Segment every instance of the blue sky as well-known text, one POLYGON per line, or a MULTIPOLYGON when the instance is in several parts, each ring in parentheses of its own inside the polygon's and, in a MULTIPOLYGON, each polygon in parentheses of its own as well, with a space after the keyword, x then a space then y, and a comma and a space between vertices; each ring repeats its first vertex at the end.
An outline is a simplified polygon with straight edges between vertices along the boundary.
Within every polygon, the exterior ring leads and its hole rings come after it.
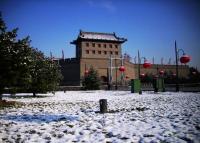
POLYGON ((164 59, 164 63, 168 62, 169 58, 172 58, 172 64, 175 59, 174 46, 174 42, 176 39, 178 48, 182 48, 187 54, 193 56, 190 65, 200 68, 200 1, 196 0, 127 0, 58 0, 0 0, 0 10, 5 21, 7 24, 9 30, 19 26, 19 38, 29 35, 32 41, 31 45, 34 47, 39 49, 49 56, 50 51, 57 57, 61 57, 61 52, 63 48, 66 57, 75 57, 75 46, 69 44, 72 40, 76 39, 80 29, 84 31, 105 32, 115 32, 117 35, 129 39, 123 46, 123 51, 129 54, 134 58, 137 54, 137 50, 139 49, 142 57, 144 56, 151 60, 154 55, 155 59, 155 63, 160 63, 162 56, 164 59))

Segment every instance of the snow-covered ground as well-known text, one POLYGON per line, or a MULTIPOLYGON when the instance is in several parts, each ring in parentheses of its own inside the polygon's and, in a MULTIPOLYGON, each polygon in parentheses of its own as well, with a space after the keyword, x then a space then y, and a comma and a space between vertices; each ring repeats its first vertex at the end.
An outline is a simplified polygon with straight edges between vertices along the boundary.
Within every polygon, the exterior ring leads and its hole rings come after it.
POLYGON ((182 93, 168 92, 156 94, 152 92, 145 92, 141 95, 137 94, 132 94, 128 91, 68 91, 69 92, 58 92, 54 95, 50 94, 43 98, 20 98, 12 99, 8 97, 3 97, 7 100, 15 100, 25 103, 25 105, 19 108, 7 108, 3 110, 0 110, 0 142, 37 142, 41 143, 46 142, 58 143, 71 142, 89 142, 93 143, 100 142, 181 142, 191 142, 200 143, 200 93, 182 93), (102 114, 98 113, 99 109, 99 99, 107 99, 110 113, 102 114))

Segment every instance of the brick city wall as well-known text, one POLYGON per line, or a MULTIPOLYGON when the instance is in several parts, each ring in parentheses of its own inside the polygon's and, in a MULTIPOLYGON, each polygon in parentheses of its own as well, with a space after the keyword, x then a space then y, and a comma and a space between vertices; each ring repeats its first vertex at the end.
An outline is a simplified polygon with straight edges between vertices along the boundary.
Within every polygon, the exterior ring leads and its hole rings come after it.
MULTIPOLYGON (((88 70, 91 66, 98 71, 99 75, 99 77, 103 79, 104 77, 108 78, 108 73, 109 65, 109 59, 107 58, 102 59, 94 58, 82 58, 81 61, 81 69, 80 67, 81 77, 85 76, 84 75, 84 73, 86 69, 88 70), (85 66, 86 64, 86 68, 85 70, 85 66)), ((126 67, 126 71, 125 71, 123 76, 125 77, 127 77, 123 79, 126 80, 127 80, 135 78, 135 76, 134 65, 132 63, 128 62, 124 62, 124 66, 126 67)), ((118 70, 120 69, 113 69, 112 72, 112 80, 115 81, 116 79, 116 74, 117 76, 117 80, 120 81, 121 79, 121 77, 122 73, 118 70)), ((120 67, 121 65, 121 61, 119 60, 112 60, 112 66, 115 67, 120 67)))
MULTIPOLYGON (((61 67, 61 71, 64 78, 61 85, 67 85, 74 86, 81 85, 81 80, 84 76, 85 72, 85 70, 90 70, 88 69, 92 66, 95 70, 97 70, 99 74, 99 76, 102 80, 102 82, 106 82, 108 79, 109 60, 108 58, 81 58, 80 60, 75 58, 70 59, 60 60, 59 63, 61 67)), ((127 81, 131 79, 135 79, 138 78, 138 65, 127 61, 124 61, 125 71, 123 75, 124 76, 124 80, 127 81)), ((152 67, 145 70, 141 64, 141 73, 156 74, 157 74, 157 71, 162 70, 163 70, 169 73, 171 72, 175 73, 176 69, 175 65, 152 65, 152 67)), ((182 77, 186 77, 189 73, 189 66, 181 65, 179 65, 179 76, 182 77)), ((116 80, 116 74, 117 76, 117 81, 120 82, 121 80, 121 75, 122 73, 117 69, 118 70, 114 69, 112 71, 112 81, 115 82, 116 80)), ((120 67, 121 65, 121 61, 119 60, 112 60, 112 66, 120 67)))
POLYGON ((71 59, 59 60, 59 64, 61 69, 61 72, 63 76, 63 81, 62 79, 61 85, 68 85, 72 86, 76 85, 80 85, 80 63, 78 59, 74 58, 71 59))

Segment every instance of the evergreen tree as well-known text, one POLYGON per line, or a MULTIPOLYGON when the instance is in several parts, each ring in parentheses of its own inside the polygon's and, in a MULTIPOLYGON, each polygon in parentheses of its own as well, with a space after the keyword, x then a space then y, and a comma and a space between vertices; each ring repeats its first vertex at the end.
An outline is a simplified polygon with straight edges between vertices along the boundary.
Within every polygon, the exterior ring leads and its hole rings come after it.
POLYGON ((35 97, 36 93, 44 93, 48 91, 55 91, 59 83, 62 78, 62 76, 58 66, 55 62, 48 58, 46 58, 42 52, 37 50, 38 49, 33 49, 32 57, 34 62, 33 62, 30 74, 31 74, 32 80, 29 89, 30 93, 31 91, 35 97))
POLYGON ((30 71, 30 65, 31 65, 33 61, 31 57, 32 49, 30 46, 30 41, 28 36, 27 38, 21 39, 23 40, 18 40, 13 48, 14 48, 13 51, 12 63, 13 63, 12 67, 13 67, 12 71, 14 71, 15 75, 15 83, 11 85, 14 89, 18 87, 22 89, 23 89, 24 92, 27 88, 27 85, 30 84, 31 80, 30 71))
POLYGON ((96 90, 100 89, 100 79, 99 79, 97 71, 92 67, 91 67, 87 75, 86 74, 83 80, 83 85, 84 89, 89 90, 96 90))
POLYGON ((28 91, 34 93, 34 95, 37 93, 43 93, 49 91, 55 91, 58 84, 62 78, 61 73, 57 64, 50 59, 44 56, 42 52, 30 47, 30 42, 29 37, 20 40, 16 40, 17 34, 17 28, 8 32, 4 22, 0 14, 0 71, 0 100, 2 100, 2 94, 6 88, 11 89, 11 92, 16 92, 13 90, 19 89, 24 92, 28 91))
POLYGON ((20 49, 16 48, 18 47, 18 42, 16 41, 17 33, 17 28, 10 31, 7 31, 7 28, 0 14, 0 60, 1 58, 0 63, 0 101, 2 98, 2 93, 3 93, 5 88, 8 88, 14 85, 16 85, 17 81, 17 78, 19 74, 20 73, 14 70, 19 66, 21 61, 19 60, 15 60, 16 57, 15 57, 17 53, 18 53, 20 49))
POLYGON ((0 19, 0 68, 0 99, 2 99, 2 96, 1 96, 5 89, 6 87, 11 93, 15 93, 18 88, 25 90, 27 85, 30 83, 31 79, 29 72, 30 65, 32 61, 31 58, 32 49, 30 47, 30 42, 29 37, 20 40, 16 40, 18 28, 14 29, 10 31, 7 31, 7 28, 1 16, 0 19))
POLYGON ((4 89, 11 79, 11 73, 9 72, 7 73, 5 72, 12 68, 10 67, 11 63, 10 58, 11 56, 10 52, 11 46, 13 44, 12 40, 15 38, 12 38, 16 32, 15 31, 9 32, 11 33, 6 33, 6 27, 4 22, 1 18, 0 16, 0 60, 1 58, 0 63, 0 101, 2 98, 2 94, 4 89))
POLYGON ((47 75, 47 86, 48 84, 47 90, 50 91, 55 91, 57 88, 60 82, 63 78, 62 74, 61 73, 60 66, 56 63, 58 62, 54 62, 52 59, 46 58, 47 66, 46 70, 47 72, 46 77, 47 75))

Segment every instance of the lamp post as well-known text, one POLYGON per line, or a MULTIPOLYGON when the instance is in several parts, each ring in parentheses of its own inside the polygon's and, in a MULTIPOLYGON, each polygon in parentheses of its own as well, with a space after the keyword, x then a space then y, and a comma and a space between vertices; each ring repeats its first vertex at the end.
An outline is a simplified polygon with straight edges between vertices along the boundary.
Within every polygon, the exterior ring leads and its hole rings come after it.
MULTIPOLYGON (((141 59, 144 59, 143 68, 150 68, 151 67, 151 63, 147 61, 145 57, 140 57, 140 53, 138 49, 138 78, 140 81, 141 73, 140 74, 141 70, 140 68, 142 67, 140 67, 141 63, 141 59)), ((142 91, 140 91, 139 94, 142 94, 142 91)))
POLYGON ((138 51, 138 79, 140 79, 140 66, 141 62, 139 50, 138 51))
POLYGON ((86 63, 85 65, 85 70, 84 74, 86 77, 89 73, 88 69, 87 68, 86 63))
POLYGON ((191 57, 185 54, 184 50, 182 49, 177 49, 177 45, 175 40, 175 50, 176 64, 176 92, 179 92, 179 73, 178 69, 179 71, 178 65, 179 53, 181 50, 183 54, 181 58, 180 57, 180 62, 185 64, 189 62, 191 59, 191 57))
MULTIPOLYGON (((115 69, 115 77, 116 75, 115 79, 116 77, 115 82, 115 87, 116 91, 118 88, 117 77, 118 77, 117 73, 118 69, 121 73, 121 75, 123 75, 125 70, 124 64, 123 66, 124 61, 122 56, 120 57, 112 57, 110 54, 109 63, 109 67, 110 65, 109 69, 110 69, 108 73, 109 75, 109 85, 108 83, 109 87, 111 87, 112 81, 112 69, 115 69), (121 67, 117 66, 117 60, 121 60, 121 66, 119 66, 121 67), (112 60, 115 60, 115 64, 114 62, 115 66, 113 68, 112 64, 112 60)), ((121 80, 123 80, 122 77, 121 80)))
MULTIPOLYGON (((117 70, 118 72, 117 68, 115 68, 115 77, 116 75, 115 80, 115 90, 119 89, 118 88, 118 84, 117 81, 118 83, 117 79, 118 75, 117 74, 117 70)), ((117 66, 117 59, 115 59, 115 67, 118 67, 117 66)))
POLYGON ((140 80, 140 73, 141 69, 140 65, 141 63, 141 59, 144 59, 143 67, 146 68, 150 68, 151 67, 151 63, 147 61, 145 57, 140 57, 140 54, 138 49, 138 77, 140 80))

